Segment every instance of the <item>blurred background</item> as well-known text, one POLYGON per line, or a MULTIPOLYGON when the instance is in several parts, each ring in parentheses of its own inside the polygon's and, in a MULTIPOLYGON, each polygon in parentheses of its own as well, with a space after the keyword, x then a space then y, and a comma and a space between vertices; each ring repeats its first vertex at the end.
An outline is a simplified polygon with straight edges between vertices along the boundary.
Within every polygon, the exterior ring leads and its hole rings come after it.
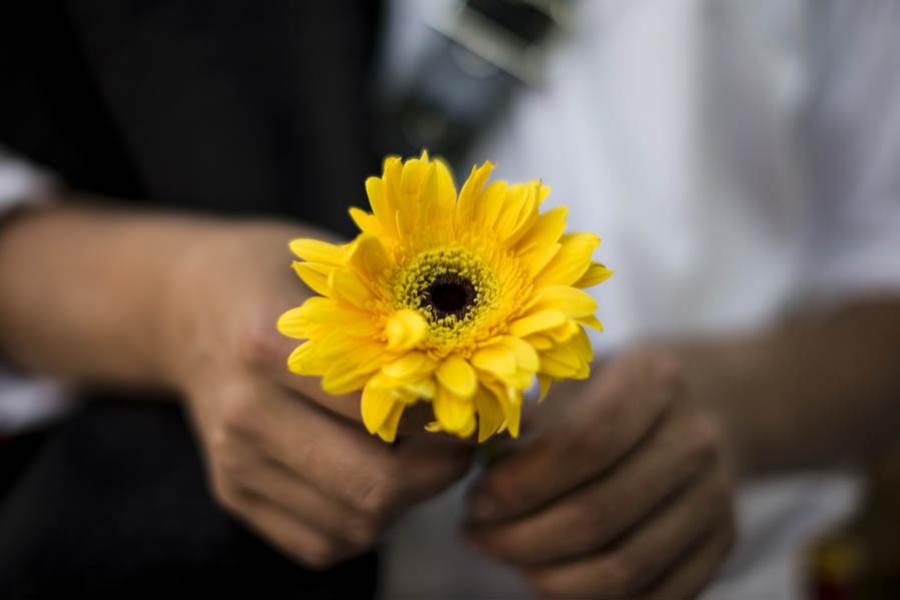
MULTIPOLYGON (((458 185, 475 163, 492 160, 503 180, 541 179, 553 189, 547 205, 568 204, 570 228, 600 232, 604 242, 597 254, 618 273, 596 292, 606 330, 592 340, 600 357, 649 340, 738 334, 763 328, 797 312, 826 314, 861 298, 900 294, 900 4, 891 1, 733 0, 632 1, 594 0, 439 0, 214 2, 73 0, 7 3, 0 18, 0 176, 13 190, 25 171, 82 192, 124 199, 125 204, 248 216, 286 216, 352 234, 346 209, 367 203, 362 183, 387 154, 417 155, 423 147, 454 166, 458 185)), ((865 464, 786 474, 745 483, 738 503, 742 538, 708 598, 900 598, 900 449, 865 464)), ((511 573, 470 553, 455 534, 463 485, 399 522, 381 558, 385 598, 524 597, 528 593, 511 573)), ((50 383, 7 377, 0 381, 0 417, 9 434, 38 427, 57 411, 60 391, 50 383)))

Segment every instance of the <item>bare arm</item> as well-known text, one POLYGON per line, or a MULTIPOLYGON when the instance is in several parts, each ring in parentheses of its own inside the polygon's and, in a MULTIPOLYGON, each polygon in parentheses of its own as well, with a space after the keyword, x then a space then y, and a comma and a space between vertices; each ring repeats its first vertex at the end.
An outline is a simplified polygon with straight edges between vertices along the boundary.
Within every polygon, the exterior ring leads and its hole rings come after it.
POLYGON ((196 243, 226 228, 225 222, 171 216, 115 211, 100 206, 64 206, 28 211, 14 218, 0 230, 0 353, 26 369, 67 379, 148 385, 173 385, 162 350, 166 327, 164 311, 174 269, 196 243))
POLYGON ((536 435, 485 474, 472 494, 470 537, 484 552, 518 566, 538 591, 552 597, 594 596, 657 598, 694 597, 716 571, 734 538, 734 480, 737 476, 802 466, 824 465, 873 452, 895 435, 900 418, 900 300, 858 303, 829 318, 807 319, 745 337, 719 338, 680 344, 658 342, 613 358, 582 385, 562 387, 535 416, 536 435))
POLYGON ((210 486, 219 503, 287 554, 313 567, 326 567, 372 547, 389 520, 406 507, 434 495, 463 474, 468 466, 468 450, 411 439, 392 447, 368 435, 360 425, 317 406, 310 397, 347 416, 359 416, 358 397, 333 398, 322 392, 318 381, 288 374, 285 358, 296 343, 279 335, 274 327, 279 313, 302 302, 309 293, 291 272, 288 240, 313 233, 309 228, 280 222, 238 221, 110 210, 102 207, 61 207, 22 214, 0 230, 0 348, 12 361, 29 370, 77 381, 174 388, 183 396, 205 454, 210 486))
POLYGON ((885 298, 856 304, 830 316, 798 320, 746 338, 704 341, 676 347, 674 353, 680 358, 695 400, 721 417, 733 438, 739 466, 747 473, 831 464, 843 458, 862 457, 888 443, 900 424, 900 299, 885 298))

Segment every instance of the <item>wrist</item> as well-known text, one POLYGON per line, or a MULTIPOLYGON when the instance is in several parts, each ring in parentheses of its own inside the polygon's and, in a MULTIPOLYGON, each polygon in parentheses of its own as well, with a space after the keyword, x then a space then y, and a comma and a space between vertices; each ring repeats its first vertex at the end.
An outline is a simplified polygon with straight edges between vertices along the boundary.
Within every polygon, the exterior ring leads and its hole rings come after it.
POLYGON ((186 391, 188 376, 192 371, 196 362, 200 321, 198 317, 208 306, 206 286, 209 275, 209 257, 222 242, 230 236, 229 231, 236 226, 232 223, 200 220, 186 225, 191 229, 189 235, 179 237, 175 245, 170 265, 163 269, 158 306, 156 346, 154 354, 158 357, 157 369, 159 378, 166 387, 182 392, 186 391))

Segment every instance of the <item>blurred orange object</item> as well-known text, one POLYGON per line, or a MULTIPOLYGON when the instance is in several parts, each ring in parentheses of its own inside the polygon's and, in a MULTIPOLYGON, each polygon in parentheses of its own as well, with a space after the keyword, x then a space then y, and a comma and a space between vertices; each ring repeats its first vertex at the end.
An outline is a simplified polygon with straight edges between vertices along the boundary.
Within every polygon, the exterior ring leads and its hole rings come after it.
POLYGON ((895 449, 870 465, 865 498, 858 514, 841 528, 822 535, 807 549, 808 581, 807 596, 812 600, 900 600, 900 449, 895 449))

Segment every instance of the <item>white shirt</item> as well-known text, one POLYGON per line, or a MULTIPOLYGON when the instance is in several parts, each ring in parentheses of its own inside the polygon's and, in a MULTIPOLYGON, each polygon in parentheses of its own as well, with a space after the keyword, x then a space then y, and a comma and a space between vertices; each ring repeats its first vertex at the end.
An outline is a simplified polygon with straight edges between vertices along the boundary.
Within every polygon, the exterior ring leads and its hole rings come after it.
MULTIPOLYGON (((489 139, 473 153, 472 161, 494 160, 499 177, 520 181, 540 176, 555 189, 548 202, 570 205, 570 224, 605 238, 596 256, 616 270, 616 276, 595 290, 607 330, 593 341, 599 356, 646 337, 725 332, 768 324, 790 308, 835 304, 864 294, 900 288, 900 87, 900 11, 889 1, 738 0, 580 1, 575 29, 553 58, 546 86, 523 93, 489 139)), ((797 598, 800 586, 797 552, 807 538, 851 509, 856 491, 851 479, 833 474, 810 473, 744 487, 739 498, 741 542, 707 598, 743 600, 797 598)), ((516 598, 528 595, 516 575, 471 553, 455 533, 463 485, 411 514, 398 526, 385 560, 386 598, 516 598)), ((408 69, 427 33, 419 18, 422 12, 439 8, 446 0, 393 0, 387 60, 395 76, 408 69)), ((35 173, 0 152, 0 203, 30 195, 19 186, 35 173)), ((4 416, 4 406, 38 406, 41 387, 0 378, 0 424, 18 418, 4 416)))
MULTIPOLYGON (((23 430, 41 423, 61 412, 66 405, 57 383, 47 380, 36 380, 25 378, 5 371, 0 363, 0 434, 23 430)), ((53 177, 0 146, 0 229, 4 225, 3 221, 10 211, 25 204, 33 205, 44 202, 54 183, 53 177)))
MULTIPOLYGON (((836 1, 790 0, 635 0, 627 2, 577 2, 574 30, 553 57, 545 86, 524 92, 471 157, 474 163, 489 159, 499 164, 496 176, 516 181, 540 177, 554 189, 547 204, 569 204, 570 228, 597 232, 604 240, 595 256, 617 271, 613 278, 594 289, 607 330, 593 339, 599 357, 639 340, 659 336, 717 334, 765 326, 791 310, 820 310, 868 294, 900 291, 900 11, 894 2, 871 0, 836 1)), ((747 486, 739 494, 740 543, 707 598, 745 600, 800 597, 801 584, 800 550, 810 537, 851 510, 857 491, 852 478, 836 473, 806 473, 747 486)), ((401 522, 386 561, 386 598, 491 598, 528 597, 517 576, 472 554, 455 534, 462 486, 401 522)), ((402 81, 426 37, 419 16, 446 5, 445 0, 394 0, 386 59, 390 75, 402 81)))

